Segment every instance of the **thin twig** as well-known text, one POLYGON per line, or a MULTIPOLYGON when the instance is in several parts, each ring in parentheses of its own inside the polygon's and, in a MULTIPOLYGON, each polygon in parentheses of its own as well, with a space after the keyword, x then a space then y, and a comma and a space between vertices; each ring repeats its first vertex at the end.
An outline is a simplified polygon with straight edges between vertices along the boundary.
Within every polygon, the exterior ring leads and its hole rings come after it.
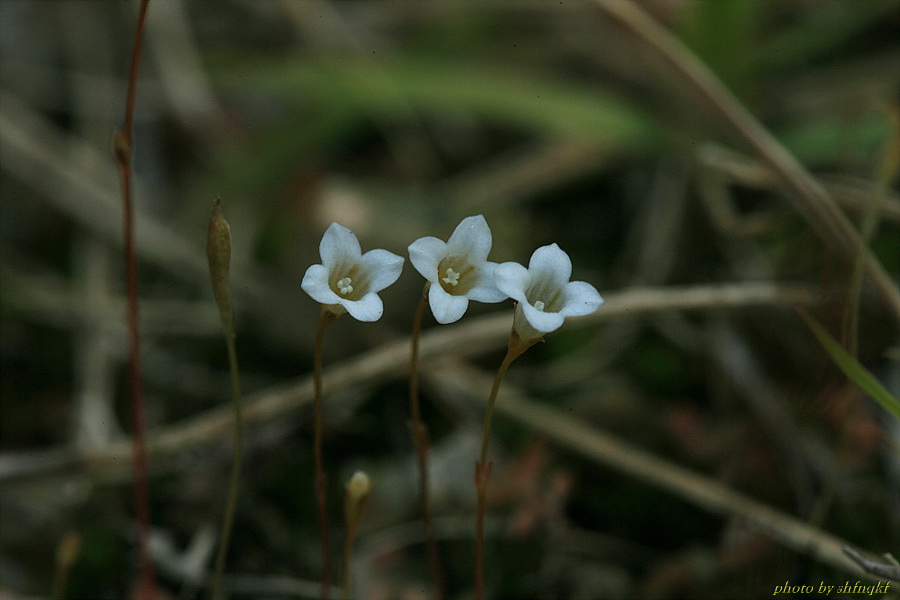
POLYGON ((513 332, 508 350, 495 375, 486 407, 482 436, 482 443, 480 457, 475 470, 475 482, 477 498, 476 507, 476 532, 475 541, 476 547, 475 558, 476 562, 475 575, 475 594, 477 600, 482 600, 484 596, 484 524, 486 510, 487 492, 490 480, 492 463, 487 462, 492 419, 495 405, 500 386, 511 363, 529 347, 514 346, 513 339, 519 340, 513 332))
POLYGON ((320 320, 315 334, 314 351, 313 387, 314 413, 314 432, 315 496, 317 501, 319 526, 321 539, 322 569, 320 592, 320 600, 327 600, 329 596, 331 569, 331 555, 329 537, 329 521, 327 509, 327 476, 324 468, 323 451, 322 446, 323 442, 322 371, 322 349, 325 329, 336 321, 336 316, 323 306, 320 312, 320 320))
POLYGON ((870 559, 851 546, 848 545, 843 548, 844 553, 863 568, 867 572, 873 575, 891 580, 900 583, 900 563, 889 553, 883 555, 887 562, 881 562, 870 559))
POLYGON ((843 260, 851 264, 860 251, 867 254, 864 271, 896 319, 900 322, 900 290, 887 274, 875 256, 868 252, 855 229, 825 189, 774 137, 722 83, 682 42, 660 25, 635 3, 628 0, 594 0, 607 15, 626 28, 660 56, 704 98, 709 109, 736 134, 747 143, 776 174, 780 182, 790 193, 788 197, 822 240, 831 247, 836 248, 843 260))
POLYGON ((146 14, 149 0, 141 0, 130 65, 123 127, 116 135, 114 141, 115 156, 120 168, 123 211, 123 232, 128 302, 129 366, 132 403, 133 435, 133 461, 136 514, 138 523, 138 545, 140 568, 140 598, 156 599, 156 582, 149 550, 149 531, 150 527, 149 498, 145 433, 146 429, 140 363, 140 338, 138 316, 137 262, 135 253, 132 187, 132 158, 134 114, 138 73, 146 14))
MULTIPOLYGON (((497 406, 497 412, 537 433, 544 435, 569 450, 666 490, 711 512, 733 518, 796 551, 809 554, 822 562, 855 575, 873 579, 863 568, 844 554, 845 541, 784 513, 743 495, 714 480, 652 455, 613 436, 597 430, 579 419, 528 399, 512 385, 506 385, 497 406)), ((429 372, 429 380, 443 388, 476 399, 483 397, 490 384, 491 377, 484 372, 450 360, 442 362, 441 368, 429 372)))
MULTIPOLYGON (((811 305, 822 300, 810 287, 799 285, 779 285, 759 282, 681 287, 635 288, 607 294, 603 309, 590 316, 569 319, 564 327, 568 329, 591 326, 610 320, 668 311, 699 310, 724 310, 756 306, 792 306, 798 304, 811 305)), ((80 454, 66 447, 0 454, 0 486, 31 481, 54 475, 70 475, 82 472, 110 479, 126 479, 130 473, 121 469, 123 459, 130 452, 131 440, 124 440, 101 450, 80 454)), ((420 350, 422 361, 449 355, 464 357, 501 349, 509 336, 509 315, 506 309, 498 313, 435 329, 422 336, 420 350)), ((213 443, 231 430, 234 416, 229 407, 218 407, 160 429, 150 437, 148 450, 159 470, 172 468, 172 458, 194 447, 213 443)), ((323 376, 323 390, 332 393, 378 383, 404 374, 408 368, 409 352, 408 340, 404 339, 366 352, 353 359, 331 366, 323 376)), ((296 381, 267 388, 246 396, 244 415, 246 425, 266 423, 283 417, 286 412, 298 410, 313 400, 313 380, 308 376, 296 381)))
POLYGON ((413 327, 410 338, 410 375, 409 386, 412 435, 416 450, 419 475, 419 491, 427 549, 435 599, 440 600, 446 597, 445 586, 438 545, 433 529, 429 486, 430 482, 429 471, 429 435, 427 426, 422 419, 419 392, 419 351, 422 320, 428 304, 428 293, 431 283, 426 283, 414 316, 413 327))

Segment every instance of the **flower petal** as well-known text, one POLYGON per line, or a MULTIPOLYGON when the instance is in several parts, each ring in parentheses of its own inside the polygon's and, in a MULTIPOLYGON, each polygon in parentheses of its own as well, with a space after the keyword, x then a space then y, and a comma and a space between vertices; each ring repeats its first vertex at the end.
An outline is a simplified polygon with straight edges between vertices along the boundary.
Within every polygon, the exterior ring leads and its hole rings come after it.
POLYGON ((467 254, 471 263, 476 265, 486 260, 492 246, 492 236, 491 231, 483 215, 477 215, 463 219, 450 237, 447 243, 447 252, 451 254, 467 254))
POLYGON ((360 259, 361 251, 359 242, 355 234, 348 228, 334 222, 328 227, 323 236, 319 248, 322 264, 329 269, 342 263, 354 263, 360 259))
POLYGON ((472 300, 485 303, 494 303, 502 301, 510 297, 507 294, 497 288, 494 278, 495 269, 498 265, 493 262, 485 262, 481 267, 477 284, 470 289, 466 296, 472 300))
POLYGON ((448 293, 439 285, 431 285, 429 292, 429 302, 433 314, 435 318, 439 323, 444 324, 452 323, 458 320, 463 316, 467 309, 469 301, 466 296, 454 296, 448 293))
POLYGON ((557 286, 561 288, 568 282, 571 276, 572 267, 571 258, 555 243, 541 247, 534 251, 530 260, 528 270, 533 278, 552 282, 557 286))
POLYGON ((506 262, 496 266, 494 270, 494 283, 498 289, 509 297, 519 302, 525 302, 525 292, 530 282, 530 275, 527 269, 519 263, 511 262, 506 262))
POLYGON ((352 301, 341 298, 340 303, 354 319, 364 322, 371 322, 379 320, 383 313, 383 303, 379 296, 375 293, 370 292, 364 295, 360 300, 352 301))
POLYGON ((580 281, 576 281, 567 283, 564 289, 564 305, 559 313, 565 316, 580 316, 590 314, 594 312, 603 304, 604 300, 594 286, 586 282, 580 281))
POLYGON ((374 249, 365 253, 360 260, 360 266, 367 272, 369 279, 368 292, 377 293, 396 282, 401 273, 405 258, 383 249, 374 249))
POLYGON ((549 333, 559 328, 563 323, 565 318, 563 314, 552 312, 545 312, 538 310, 534 307, 526 302, 521 302, 520 305, 523 309, 525 318, 531 326, 538 331, 544 333, 549 333))
POLYGON ((416 270, 429 281, 433 283, 438 283, 438 267, 441 261, 447 253, 447 244, 443 241, 434 237, 428 236, 415 240, 408 248, 410 260, 416 270))
POLYGON ((301 283, 301 287, 312 299, 321 304, 327 305, 339 303, 341 299, 330 287, 328 282, 329 276, 329 271, 322 264, 316 264, 309 267, 305 273, 301 283))

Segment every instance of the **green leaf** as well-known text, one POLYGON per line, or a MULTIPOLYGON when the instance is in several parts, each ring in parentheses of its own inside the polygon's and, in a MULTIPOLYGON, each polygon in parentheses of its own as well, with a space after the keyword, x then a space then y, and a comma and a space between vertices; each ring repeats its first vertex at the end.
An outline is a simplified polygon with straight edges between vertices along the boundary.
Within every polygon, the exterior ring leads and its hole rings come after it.
POLYGON ((756 53, 754 59, 761 71, 785 70, 804 66, 828 53, 840 52, 843 45, 862 33, 875 22, 889 14, 900 6, 900 0, 864 0, 849 2, 839 2, 826 4, 819 10, 809 11, 809 16, 795 25, 787 27, 761 44, 756 53))
POLYGON ((882 114, 873 112, 862 114, 851 120, 835 115, 825 115, 808 119, 803 122, 785 127, 777 133, 779 139, 791 153, 808 166, 822 165, 836 162, 854 155, 872 155, 877 153, 891 133, 890 126, 882 114))
POLYGON ((837 366, 843 371, 846 376, 889 412, 900 418, 900 400, 892 396, 873 375, 853 356, 848 352, 804 309, 798 308, 798 312, 801 317, 837 366))
POLYGON ((339 103, 357 107, 361 114, 377 113, 383 116, 408 118, 418 113, 472 113, 497 123, 502 123, 544 136, 584 140, 608 148, 632 148, 650 143, 659 132, 659 124, 647 114, 608 90, 584 84, 575 84, 547 75, 507 68, 490 67, 463 61, 434 60, 425 58, 383 60, 376 63, 358 57, 301 62, 254 60, 235 60, 218 70, 218 81, 232 90, 245 89, 306 103, 311 99, 325 105, 339 103))
POLYGON ((683 22, 681 26, 681 37, 706 64, 712 69, 725 85, 739 96, 744 96, 753 85, 751 68, 751 62, 758 43, 760 22, 765 4, 758 1, 702 1, 689 3, 683 13, 683 22))

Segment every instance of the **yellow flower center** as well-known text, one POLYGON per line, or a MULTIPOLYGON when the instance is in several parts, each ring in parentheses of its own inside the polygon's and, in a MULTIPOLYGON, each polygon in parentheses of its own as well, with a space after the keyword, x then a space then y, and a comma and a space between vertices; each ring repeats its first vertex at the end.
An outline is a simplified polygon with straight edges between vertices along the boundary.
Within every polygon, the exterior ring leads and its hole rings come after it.
POLYGON ((444 291, 452 295, 465 295, 477 283, 477 271, 475 266, 469 263, 469 259, 468 255, 448 255, 441 260, 438 266, 438 270, 439 282, 444 291))

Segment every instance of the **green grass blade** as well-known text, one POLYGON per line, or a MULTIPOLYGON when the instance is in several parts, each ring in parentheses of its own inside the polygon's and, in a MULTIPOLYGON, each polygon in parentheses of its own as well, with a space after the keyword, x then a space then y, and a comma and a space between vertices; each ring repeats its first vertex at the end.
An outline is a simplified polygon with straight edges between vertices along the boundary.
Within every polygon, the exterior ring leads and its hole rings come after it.
POLYGON ((402 115, 411 110, 433 113, 471 112, 492 122, 510 125, 543 136, 582 140, 611 149, 635 148, 651 143, 659 133, 659 123, 648 114, 604 88, 575 84, 543 75, 464 62, 421 58, 378 61, 376 69, 367 60, 350 58, 299 62, 244 60, 230 60, 217 71, 217 81, 228 89, 251 89, 258 93, 307 102, 311 99, 326 105, 341 103, 358 109, 361 114, 402 115))
POLYGON ((848 352, 807 312, 803 308, 798 308, 798 313, 837 366, 843 371, 846 376, 889 412, 900 418, 900 400, 892 396, 882 384, 853 356, 848 352))
POLYGON ((788 26, 768 39, 761 42, 753 59, 761 72, 783 71, 793 68, 798 68, 831 53, 838 51, 855 37, 863 34, 865 30, 897 9, 900 4, 900 0, 862 0, 853 2, 838 2, 825 6, 820 10, 809 12, 807 17, 795 25, 788 26))

